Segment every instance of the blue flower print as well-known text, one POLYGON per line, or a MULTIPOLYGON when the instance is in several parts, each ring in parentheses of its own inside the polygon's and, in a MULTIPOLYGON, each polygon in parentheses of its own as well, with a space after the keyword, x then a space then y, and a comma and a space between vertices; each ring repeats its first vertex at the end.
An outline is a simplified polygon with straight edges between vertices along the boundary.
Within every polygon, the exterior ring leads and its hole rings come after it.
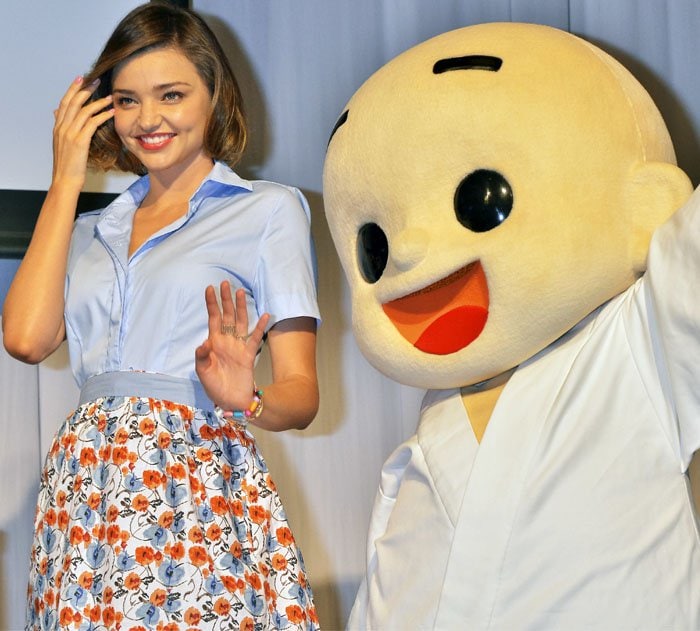
POLYGON ((125 488, 131 492, 135 492, 139 491, 143 488, 143 484, 142 480, 132 473, 128 473, 123 479, 125 488))
POLYGON ((77 585, 73 584, 68 587, 66 594, 71 604, 75 608, 79 608, 86 604, 88 597, 88 592, 83 588, 77 585))
POLYGON ((161 526, 154 526, 149 527, 144 531, 144 535, 154 548, 162 550, 168 539, 168 531, 161 526))
POLYGON ((107 551, 106 544, 100 544, 96 542, 92 542, 88 547, 85 554, 85 560, 88 566, 94 569, 98 568, 104 561, 107 551))
POLYGON ((259 615, 262 613, 265 603, 263 598, 253 589, 249 587, 246 590, 244 594, 244 599, 247 607, 250 612, 254 615, 259 615))
POLYGON ((171 559, 164 560, 158 569, 158 578, 164 585, 169 587, 177 585, 184 579, 185 571, 181 564, 176 564, 174 560, 170 558, 171 559))
POLYGON ((145 603, 137 608, 136 615, 142 622, 150 628, 154 628, 160 617, 159 609, 153 603, 145 603))
POLYGON ((134 557, 130 555, 125 551, 122 551, 117 557, 116 563, 118 568, 124 571, 130 570, 135 567, 136 561, 134 557))

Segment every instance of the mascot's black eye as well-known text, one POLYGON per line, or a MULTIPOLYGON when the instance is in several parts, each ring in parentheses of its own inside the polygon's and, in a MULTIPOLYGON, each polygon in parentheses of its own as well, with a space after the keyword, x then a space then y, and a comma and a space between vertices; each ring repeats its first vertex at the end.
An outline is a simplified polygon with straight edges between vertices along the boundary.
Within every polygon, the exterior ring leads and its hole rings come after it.
POLYGON ((499 173, 489 170, 476 170, 465 177, 459 185, 456 191, 454 201, 456 217, 463 226, 474 232, 486 232, 500 225, 509 215, 512 209, 513 201, 513 195, 511 187, 507 180, 499 173))
POLYGON ((376 283, 382 275, 387 263, 388 257, 388 242, 384 231, 375 223, 363 224, 358 233, 357 246, 357 254, 360 271, 364 279, 369 283, 376 283))

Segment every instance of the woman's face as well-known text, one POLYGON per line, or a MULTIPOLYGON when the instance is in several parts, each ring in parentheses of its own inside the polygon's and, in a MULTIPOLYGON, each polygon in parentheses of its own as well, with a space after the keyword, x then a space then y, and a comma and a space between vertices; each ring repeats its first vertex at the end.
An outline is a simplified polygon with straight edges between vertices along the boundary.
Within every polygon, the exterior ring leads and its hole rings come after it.
POLYGON ((204 153, 203 138, 211 104, 211 94, 193 64, 178 49, 164 48, 143 53, 127 61, 115 71, 112 88, 115 108, 114 123, 116 131, 126 149, 139 159, 151 175, 168 177, 171 181, 192 167, 211 169, 211 158, 204 153))

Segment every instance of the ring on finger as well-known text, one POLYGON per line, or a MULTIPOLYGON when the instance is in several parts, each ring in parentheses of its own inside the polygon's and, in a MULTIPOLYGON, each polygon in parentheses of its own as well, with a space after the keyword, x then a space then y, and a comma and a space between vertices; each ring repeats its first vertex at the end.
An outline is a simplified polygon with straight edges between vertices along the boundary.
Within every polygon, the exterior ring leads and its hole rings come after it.
POLYGON ((236 333, 235 326, 235 324, 222 324, 221 327, 221 333, 225 335, 231 335, 235 337, 238 337, 236 333))

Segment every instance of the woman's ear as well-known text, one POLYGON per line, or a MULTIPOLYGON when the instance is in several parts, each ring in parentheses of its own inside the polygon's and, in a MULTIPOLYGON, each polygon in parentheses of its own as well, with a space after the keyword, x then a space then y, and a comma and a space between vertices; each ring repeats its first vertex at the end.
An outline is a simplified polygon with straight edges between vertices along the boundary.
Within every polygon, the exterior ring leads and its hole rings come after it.
POLYGON ((662 162, 645 162, 635 166, 633 175, 628 181, 625 192, 625 202, 632 234, 629 244, 629 256, 636 274, 642 274, 646 268, 646 259, 652 234, 662 224, 690 197, 693 187, 686 173, 674 164, 662 162))

